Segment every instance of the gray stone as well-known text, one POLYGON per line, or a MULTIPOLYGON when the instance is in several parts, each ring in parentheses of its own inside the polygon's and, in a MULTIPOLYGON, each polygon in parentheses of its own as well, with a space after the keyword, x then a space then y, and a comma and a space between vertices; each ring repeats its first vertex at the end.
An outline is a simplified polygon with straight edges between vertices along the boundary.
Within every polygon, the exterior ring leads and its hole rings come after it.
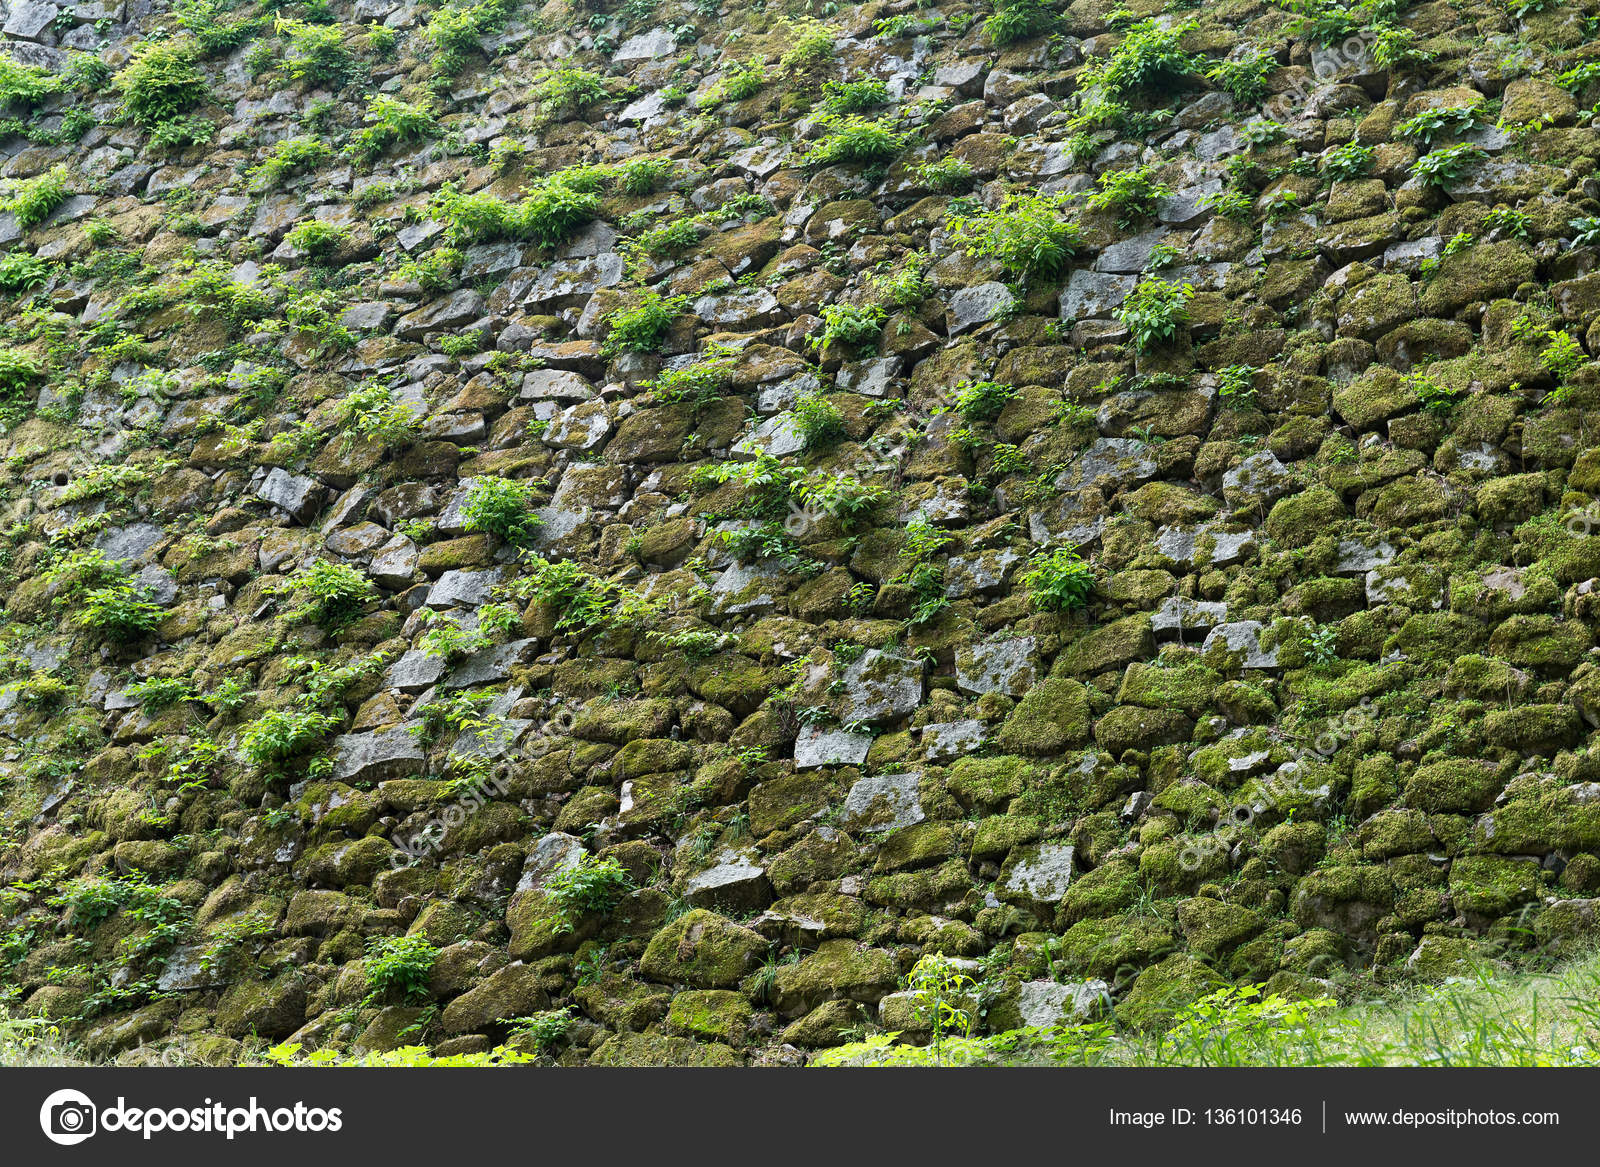
POLYGON ((258 497, 288 513, 295 521, 303 523, 310 519, 322 504, 326 492, 317 480, 292 474, 279 467, 274 467, 255 491, 258 497))
POLYGON ((1059 902, 1072 881, 1075 848, 1069 844, 1043 843, 1019 848, 1007 859, 1000 886, 1001 897, 1032 905, 1045 906, 1059 902))
POLYGON ((1153 633, 1158 637, 1172 634, 1180 637, 1189 632, 1207 632, 1227 620, 1227 603, 1190 600, 1185 597, 1174 596, 1166 598, 1153 615, 1151 625, 1153 633))
POLYGON ((1165 228, 1158 228, 1117 242, 1104 249, 1094 263, 1093 270, 1097 272, 1126 274, 1143 272, 1148 264, 1153 248, 1170 234, 1165 228))
POLYGON ((764 868, 754 861, 752 853, 724 848, 715 858, 714 865, 690 877, 685 883, 684 898, 698 907, 718 907, 741 912, 762 908, 771 900, 771 888, 764 868))
POLYGON ((488 602, 492 596, 492 589, 506 578, 506 568, 493 568, 481 571, 451 570, 444 572, 430 590, 426 601, 427 607, 438 608, 459 606, 476 607, 488 602))
POLYGON ((931 762, 950 760, 976 751, 984 741, 984 723, 976 719, 963 719, 958 721, 929 724, 921 728, 921 740, 926 757, 931 762))
POLYGON ((846 829, 878 833, 895 830, 924 821, 926 814, 920 802, 920 773, 902 773, 889 775, 874 775, 862 778, 853 785, 846 798, 839 824, 846 829))
POLYGON ((587 853, 583 843, 574 836, 559 832, 552 832, 543 836, 528 854, 516 891, 526 891, 541 887, 555 874, 579 866, 587 853))
POLYGON ((617 48, 612 55, 613 62, 654 59, 672 55, 678 49, 674 35, 669 29, 659 27, 630 37, 617 48))
POLYGON ((1005 284, 993 281, 961 289, 950 298, 946 319, 950 337, 958 336, 980 325, 999 318, 1011 309, 1016 298, 1005 284))
POLYGON ((419 692, 436 683, 446 670, 446 663, 444 658, 417 650, 412 650, 405 653, 389 667, 384 677, 384 687, 409 692, 419 692))
POLYGON ((387 731, 340 735, 334 739, 335 757, 332 776, 335 780, 351 783, 375 782, 418 775, 424 772, 426 763, 425 753, 414 735, 404 726, 387 731))
POLYGON ((11 7, 9 16, 2 29, 6 36, 30 41, 38 39, 50 26, 58 14, 58 8, 53 4, 35 0, 22 0, 11 7))
POLYGON ((856 733, 841 729, 826 729, 819 727, 805 727, 800 730, 794 745, 794 758, 796 770, 831 765, 856 765, 866 760, 873 740, 872 734, 856 733))
POLYGON ((1242 653, 1242 667, 1256 669, 1273 669, 1278 667, 1278 651, 1276 647, 1267 653, 1260 648, 1260 634, 1264 626, 1260 621, 1240 621, 1218 625, 1208 635, 1202 647, 1203 654, 1218 650, 1231 654, 1242 653))
POLYGON ((1039 679, 1034 656, 1035 638, 1023 636, 979 644, 957 654, 957 684, 962 691, 976 695, 998 692, 1011 697, 1022 697, 1039 679))
POLYGON ((1265 506, 1279 498, 1301 489, 1302 485, 1271 451, 1262 451, 1247 458, 1237 466, 1225 473, 1222 482, 1224 497, 1230 507, 1238 508, 1254 505, 1265 506))
POLYGON ((868 650, 845 670, 842 679, 845 685, 843 722, 891 721, 907 716, 917 708, 922 701, 924 665, 921 661, 897 656, 878 650, 868 650))
POLYGON ((1044 980, 1021 983, 1017 1003, 1024 1025, 1031 1028, 1050 1028, 1081 1023, 1092 1020, 1109 1009, 1111 1003, 1109 985, 1101 980, 1066 983, 1044 980))
POLYGON ((375 552, 368 566, 368 573, 380 586, 390 590, 399 590, 409 586, 413 581, 419 560, 419 553, 413 542, 404 536, 396 535, 375 552))
POLYGON ((1374 569, 1388 564, 1394 560, 1396 553, 1393 547, 1381 540, 1372 545, 1355 540, 1344 540, 1339 543, 1336 562, 1333 569, 1335 574, 1348 575, 1364 575, 1374 569))
POLYGON ((1060 318, 1069 321, 1088 319, 1109 319, 1122 304, 1137 282, 1137 276, 1103 273, 1080 268, 1072 273, 1059 299, 1060 318))

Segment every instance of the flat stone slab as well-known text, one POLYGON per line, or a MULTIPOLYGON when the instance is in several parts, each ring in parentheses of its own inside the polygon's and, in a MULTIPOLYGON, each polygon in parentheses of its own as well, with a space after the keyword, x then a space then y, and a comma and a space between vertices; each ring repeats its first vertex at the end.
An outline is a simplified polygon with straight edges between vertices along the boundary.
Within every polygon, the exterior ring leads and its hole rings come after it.
POLYGON ((426 756, 416 737, 405 726, 388 731, 341 735, 334 739, 335 758, 332 777, 336 780, 352 783, 381 781, 395 778, 417 776, 425 770, 426 756))
POLYGON ((825 729, 817 727, 805 727, 797 736, 794 749, 795 769, 803 769, 831 765, 857 765, 865 761, 874 736, 840 729, 825 729))
POLYGON ((890 775, 872 775, 858 780, 847 795, 840 824, 846 829, 877 833, 892 831, 923 821, 927 815, 920 804, 920 773, 902 773, 890 775))
POLYGON ((956 721, 930 724, 921 728, 921 739, 927 759, 935 762, 953 759, 976 751, 984 741, 984 723, 976 719, 963 719, 956 721))
POLYGON ((1023 696, 1036 682, 1038 675, 1034 654, 1036 643, 1034 638, 1023 636, 975 645, 957 655, 957 684, 961 691, 976 695, 998 692, 1011 697, 1023 696))
POLYGON ((1103 980, 1063 983, 1046 980, 1024 982, 1019 988, 1018 1008, 1025 1026, 1036 1028, 1048 1028, 1091 1020, 1109 1009, 1111 1002, 1109 985, 1103 980))

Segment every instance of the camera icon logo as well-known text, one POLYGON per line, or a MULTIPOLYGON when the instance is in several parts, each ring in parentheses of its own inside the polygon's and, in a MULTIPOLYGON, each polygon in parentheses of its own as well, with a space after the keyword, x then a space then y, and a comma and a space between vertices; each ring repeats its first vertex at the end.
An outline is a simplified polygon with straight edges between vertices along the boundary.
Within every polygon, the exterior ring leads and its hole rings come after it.
POLYGON ((40 1110, 40 1125, 46 1137, 56 1144, 70 1146, 83 1142, 95 1134, 97 1129, 97 1108, 89 1097, 76 1090, 64 1089, 53 1092, 45 1099, 40 1110))

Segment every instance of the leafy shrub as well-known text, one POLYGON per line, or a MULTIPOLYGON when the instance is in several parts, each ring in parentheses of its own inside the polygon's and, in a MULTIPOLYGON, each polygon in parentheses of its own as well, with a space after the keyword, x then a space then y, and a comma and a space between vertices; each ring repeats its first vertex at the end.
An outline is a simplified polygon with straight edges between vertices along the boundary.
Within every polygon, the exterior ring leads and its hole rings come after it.
POLYGON ((4 203, 4 208, 13 214, 19 227, 26 229, 45 221, 68 197, 65 166, 58 166, 33 178, 17 183, 4 203))
POLYGON ((1015 398, 1017 391, 1015 386, 991 381, 965 382, 958 388, 955 399, 955 408, 968 422, 986 422, 998 417, 1008 403, 1015 398))
POLYGON ((995 46, 1004 46, 1039 35, 1054 23, 1055 15, 1038 0, 997 0, 994 11, 984 22, 984 32, 995 46))
POLYGON ((810 393, 798 397, 793 408, 794 424, 807 450, 819 448, 841 437, 845 431, 844 418, 838 406, 820 393, 810 393))
POLYGON ((438 134, 438 126, 430 103, 425 99, 417 103, 410 103, 382 93, 371 96, 364 117, 365 126, 352 137, 349 150, 354 157, 370 163, 391 146, 402 142, 420 140, 438 134))
POLYGON ((544 888, 546 897, 558 913, 555 932, 570 932, 582 916, 610 912, 634 887, 633 878, 614 856, 601 859, 586 855, 576 866, 563 870, 549 880, 544 888))
POLYGON ((1600 217, 1577 217, 1570 220, 1568 226, 1575 232, 1571 242, 1573 247, 1595 246, 1600 243, 1600 217))
POLYGON ((858 346, 876 343, 881 333, 884 315, 883 309, 877 305, 855 305, 838 303, 824 306, 821 311, 823 323, 823 330, 809 340, 813 348, 825 349, 835 343, 858 346))
POLYGON ((48 280, 50 265, 31 254, 20 250, 12 250, 0 260, 0 291, 13 295, 42 287, 48 280))
POLYGON ((1563 381, 1587 361, 1587 356, 1579 342, 1570 334, 1561 330, 1549 330, 1546 334, 1548 343, 1540 355, 1541 365, 1559 381, 1563 381))
POLYGON ((677 163, 665 158, 649 158, 635 160, 622 165, 617 169, 616 184, 619 191, 627 196, 638 197, 652 193, 671 180, 678 172, 677 163))
POLYGON ((578 563, 570 560, 551 561, 535 557, 529 561, 530 573, 514 581, 514 593, 524 598, 532 598, 556 608, 560 613, 555 627, 564 630, 573 629, 584 630, 604 624, 609 617, 613 586, 585 571, 578 563))
POLYGON ((280 16, 275 21, 275 31, 288 43, 283 62, 292 80, 326 84, 338 88, 347 83, 356 72, 356 61, 352 52, 345 46, 341 29, 336 25, 315 24, 280 16))
POLYGON ((178 24, 194 39, 203 57, 214 57, 228 53, 249 42, 259 32, 262 22, 256 19, 224 20, 225 14, 235 6, 234 0, 183 0, 175 6, 178 24))
POLYGON ((1106 172, 1099 179, 1100 190, 1088 198, 1088 206, 1094 210, 1112 210, 1118 215, 1118 226, 1128 229, 1138 218, 1153 215, 1159 198, 1171 193, 1170 189, 1152 181, 1150 167, 1146 165, 1106 172))
POLYGON ((1411 167, 1411 173, 1425 185, 1440 188, 1447 188, 1462 178, 1469 167, 1486 156, 1484 151, 1475 145, 1459 144, 1451 147, 1434 150, 1418 159, 1411 167))
POLYGON ((512 544, 521 543, 532 537, 543 522, 531 509, 536 489, 532 482, 525 480, 513 480, 495 476, 479 476, 472 481, 461 511, 465 530, 489 532, 512 544))
POLYGON ((791 26, 788 30, 791 47, 782 57, 779 63, 781 68, 791 72, 811 67, 832 59, 836 53, 836 37, 833 29, 819 21, 809 20, 791 26))
POLYGON ((995 258, 1009 274, 1020 280, 1049 279, 1061 274, 1077 248, 1080 231, 1076 222, 1063 217, 1069 197, 1065 194, 1011 194, 997 210, 952 216, 947 223, 953 239, 963 247, 969 256, 995 258))
POLYGON ((1252 366, 1240 364, 1225 366, 1217 371, 1219 396, 1227 403, 1235 405, 1246 405, 1253 401, 1255 396, 1254 377, 1255 371, 1252 366))
POLYGON ((1370 173, 1374 165, 1375 148, 1350 142, 1330 150, 1324 157, 1323 173, 1332 179, 1342 181, 1358 178, 1370 173))
POLYGON ((711 108, 724 103, 744 101, 761 91, 767 83, 767 76, 763 64, 757 60, 733 65, 723 79, 709 91, 702 102, 706 107, 711 108))
POLYGON ((0 54, 0 106, 16 106, 31 108, 61 89, 61 81, 54 75, 41 67, 22 64, 9 55, 0 54))
POLYGON ((916 181, 936 192, 950 194, 970 189, 975 179, 975 168, 963 159, 948 158, 920 165, 915 171, 916 181))
POLYGON ((317 219, 308 219, 302 221, 287 233, 286 240, 293 248, 313 257, 326 257, 341 248, 349 238, 349 230, 337 224, 317 219))
POLYGON ((1390 71, 1428 63, 1434 59, 1434 54, 1417 47, 1417 32, 1408 28, 1393 27, 1384 29, 1373 42, 1371 52, 1373 62, 1381 69, 1390 71))
POLYGON ((135 124, 147 130, 179 117, 201 103, 208 96, 205 80, 196 63, 196 50, 193 40, 181 39, 146 42, 123 70, 116 75, 114 83, 123 96, 123 113, 135 124))
POLYGON ((1426 373, 1413 373, 1407 378, 1407 382, 1424 408, 1430 412, 1441 414, 1448 412, 1461 395, 1462 391, 1444 384, 1426 373))
POLYGON ((571 1027, 572 1021, 571 1015, 565 1010, 551 1010, 508 1020, 512 1036, 525 1040, 536 1052, 545 1053, 555 1048, 564 1039, 571 1027))
POLYGON ((428 983, 439 952, 423 934, 405 936, 373 938, 369 944, 364 962, 368 988, 373 995, 380 995, 397 988, 407 999, 425 999, 428 995, 428 983))
POLYGON ((563 67, 548 70, 531 89, 533 99, 551 110, 569 111, 581 115, 593 106, 607 100, 609 96, 604 77, 596 73, 576 67, 563 67))
POLYGON ((368 381, 353 390, 339 403, 335 413, 336 423, 347 432, 347 450, 357 437, 373 441, 388 450, 412 444, 418 434, 418 417, 415 410, 405 402, 394 401, 391 389, 380 382, 368 381))
POLYGON ((276 143, 263 162, 249 171, 249 175, 260 190, 270 188, 289 175, 309 171, 332 156, 332 148, 314 137, 300 136, 282 140, 276 143))
POLYGON ((1075 548, 1062 547, 1052 551, 1038 550, 1030 559, 1030 568, 1019 576, 1036 609, 1052 611, 1070 611, 1084 608, 1095 584, 1095 575, 1091 566, 1083 560, 1075 548))
POLYGON ((1437 139, 1462 132, 1471 126, 1477 119, 1479 112, 1476 106, 1460 106, 1429 109, 1399 123, 1393 128, 1396 137, 1420 142, 1425 147, 1430 149, 1437 139))
POLYGON ((252 763, 261 767, 277 766, 311 750, 339 725, 339 719, 330 714, 309 710, 281 709, 270 711, 244 727, 241 734, 241 744, 244 755, 252 763))
POLYGON ((482 37, 501 30, 506 24, 512 5, 511 0, 482 0, 475 4, 452 4, 436 9, 423 34, 436 50, 433 59, 438 71, 444 76, 452 76, 464 70, 469 54, 479 51, 479 42, 482 37))
POLYGON ((1206 71, 1205 76, 1242 106, 1260 102, 1268 93, 1267 79, 1278 67, 1276 60, 1270 53, 1260 49, 1252 49, 1240 55, 1217 62, 1206 71))
POLYGON ((872 513, 885 496, 883 492, 844 476, 833 476, 820 473, 798 485, 797 493, 803 502, 819 508, 840 523, 844 530, 851 531, 872 513))
POLYGON ((523 221, 529 234, 546 246, 555 246, 598 215, 600 208, 600 198, 596 193, 579 190, 557 176, 528 194, 523 203, 523 221))
POLYGON ((1117 312, 1117 319, 1130 329, 1135 347, 1143 353, 1158 345, 1172 340, 1189 318, 1188 302, 1194 294, 1193 285, 1176 284, 1157 279, 1144 279, 1133 289, 1117 312))
POLYGON ((844 82, 831 80, 824 83, 820 106, 825 112, 836 115, 858 114, 872 108, 886 104, 889 100, 888 88, 883 81, 874 77, 860 81, 844 82))
POLYGON ((662 259, 677 253, 699 241, 700 231, 691 218, 681 218, 672 222, 643 232, 632 241, 632 247, 639 252, 652 258, 662 259))
POLYGON ((326 628, 337 628, 355 618, 376 593, 373 583, 359 570, 348 565, 319 559, 307 565, 282 586, 288 593, 301 599, 302 605, 290 614, 297 619, 310 619, 326 628))
POLYGON ((150 600, 150 591, 126 581, 121 581, 104 587, 90 589, 81 595, 81 609, 77 618, 79 624, 113 642, 123 644, 135 642, 152 632, 160 621, 162 610, 150 600))
POLYGON ((824 166, 845 163, 878 163, 890 161, 905 149, 905 135, 895 132, 886 121, 850 117, 839 120, 830 132, 811 145, 804 158, 805 165, 824 166))
POLYGON ((681 312, 682 298, 667 298, 654 291, 644 292, 638 302, 630 307, 614 310, 605 319, 608 329, 603 351, 607 356, 623 352, 655 352, 664 341, 674 321, 681 312))
POLYGON ((1164 29, 1153 18, 1131 26, 1111 57, 1094 60, 1084 68, 1085 80, 1115 97, 1154 92, 1167 92, 1182 87, 1198 67, 1195 58, 1179 48, 1180 41, 1197 26, 1192 22, 1178 23, 1164 29))
POLYGON ((1248 222, 1252 216, 1253 208, 1252 200, 1246 195, 1237 191, 1229 190, 1201 196, 1200 205, 1214 210, 1220 216, 1238 222, 1248 222))

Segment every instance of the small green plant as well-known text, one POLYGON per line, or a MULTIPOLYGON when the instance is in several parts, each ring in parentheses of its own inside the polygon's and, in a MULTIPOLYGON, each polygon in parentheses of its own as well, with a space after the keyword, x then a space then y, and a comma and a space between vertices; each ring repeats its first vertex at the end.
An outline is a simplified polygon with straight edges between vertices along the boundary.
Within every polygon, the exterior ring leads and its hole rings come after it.
POLYGON ((906 142, 904 135, 895 131, 887 121, 848 117, 835 122, 832 129, 808 149, 803 160, 806 165, 819 167, 847 163, 876 164, 890 161, 904 150, 906 142))
POLYGON ((955 409, 969 422, 985 422, 994 420, 1017 393, 1015 386, 989 381, 966 382, 957 387, 955 409))
POLYGON ((345 433, 344 449, 348 452, 357 439, 371 440, 385 449, 398 449, 415 441, 419 433, 417 412, 406 403, 395 400, 389 387, 378 381, 366 381, 350 392, 339 403, 335 412, 335 422, 345 433))
POLYGON ((914 170, 916 181, 937 193, 954 194, 970 190, 975 180, 975 170, 971 163, 959 158, 945 158, 937 161, 921 164, 914 170))
POLYGON ((50 266, 33 255, 21 250, 12 250, 0 260, 0 292, 12 295, 42 287, 48 281, 50 266))
POLYGON ((1092 567, 1083 560, 1075 548, 1061 547, 1048 551, 1041 549, 1031 556, 1029 569, 1021 574, 1020 579, 1036 608, 1047 611, 1070 611, 1084 608, 1095 586, 1095 575, 1092 567))
POLYGON ((196 63, 196 47, 192 40, 179 38, 161 41, 146 41, 113 81, 122 96, 122 111, 136 126, 149 130, 181 117, 205 100, 207 93, 206 79, 196 63))
POLYGON ((12 213, 19 227, 27 229, 45 221, 68 197, 66 167, 58 166, 31 179, 16 183, 4 202, 2 208, 12 213))
POLYGON ((1411 168, 1411 173, 1425 185, 1441 189, 1446 189, 1460 180, 1469 167, 1486 157, 1485 152, 1477 146, 1468 144, 1460 144, 1434 150, 1417 159, 1411 168))
POLYGON ((889 95, 886 83, 876 78, 870 78, 859 81, 846 82, 829 80, 824 83, 822 99, 820 105, 825 112, 835 115, 857 114, 888 103, 889 95))
POLYGON ((1473 125, 1479 113, 1477 106, 1460 106, 1456 107, 1442 107, 1426 110, 1397 124, 1394 129, 1395 137, 1420 142, 1424 148, 1430 149, 1438 138, 1459 134, 1473 125))
POLYGON ((1565 382, 1588 358, 1581 345, 1571 334, 1561 330, 1550 330, 1545 333, 1548 342, 1540 355, 1540 361, 1544 368, 1551 373, 1558 383, 1565 382))
POLYGON ((1253 403, 1256 391, 1254 384, 1254 368, 1247 365, 1238 364, 1226 366, 1217 370, 1218 394, 1225 402, 1237 406, 1247 406, 1253 403))
POLYGON ((247 760, 262 768, 274 768, 311 750, 339 725, 339 719, 331 714, 310 710, 279 709, 271 711, 245 726, 241 733, 241 748, 247 760))
POLYGON ((804 394, 796 400, 793 410, 794 424, 806 449, 818 449, 836 440, 845 433, 844 417, 837 405, 820 393, 804 394))
POLYGON ((961 971, 948 957, 933 952, 921 956, 905 980, 914 1006, 915 1015, 931 1033, 931 1049, 934 1065, 942 1064, 946 1040, 951 1034, 964 1038, 970 1035, 976 1021, 974 994, 978 986, 975 980, 961 971))
POLYGON ((1070 196, 1063 194, 1011 194, 997 210, 953 215, 947 223, 952 237, 970 256, 996 259, 1010 275, 1025 282, 1056 277, 1062 273, 1078 246, 1079 230, 1077 223, 1064 217, 1070 196))
POLYGON ((1181 41, 1196 27, 1194 22, 1173 23, 1165 28, 1152 18, 1132 25, 1110 57, 1095 58, 1084 68, 1079 87, 1090 83, 1113 97, 1124 97, 1144 93, 1170 92, 1183 88, 1191 79, 1199 67, 1197 59, 1180 48, 1181 41))
POLYGON ((1447 386, 1425 373, 1413 373, 1407 380, 1408 385, 1416 394, 1424 409, 1437 414, 1447 413, 1461 395, 1461 390, 1447 386))
POLYGON ((1171 193, 1170 189, 1153 181, 1150 166, 1139 166, 1125 169, 1109 171, 1101 176, 1099 182, 1100 189, 1089 198, 1087 204, 1091 210, 1109 210, 1116 213, 1118 226, 1125 230, 1131 227, 1137 220, 1154 214, 1158 199, 1171 193))
POLYGON ((1500 205, 1490 210, 1483 220, 1483 227, 1486 232, 1499 232, 1503 237, 1528 238, 1530 230, 1531 218, 1528 214, 1506 206, 1500 205))
POLYGON ((162 617, 162 609, 152 602, 150 590, 123 580, 106 586, 91 589, 83 593, 77 620, 80 625, 115 643, 126 644, 136 642, 154 631, 162 617))
POLYGON ((463 525, 467 531, 486 531, 513 545, 527 542, 543 524, 532 508, 536 491, 535 484, 528 480, 514 480, 490 475, 473 478, 461 510, 463 525))
POLYGON ((337 224, 313 218, 301 221, 287 233, 286 240, 290 246, 311 257, 324 258, 334 253, 348 241, 349 235, 348 229, 337 224))
POLYGON ((1375 163, 1375 148, 1351 142, 1334 148, 1324 156, 1323 173, 1333 180, 1344 181, 1358 178, 1370 173, 1375 163))
POLYGON ((838 303, 824 306, 822 310, 823 327, 821 332, 810 337, 811 347, 825 351, 831 346, 837 344, 858 347, 877 343, 881 332, 884 316, 883 309, 877 305, 857 305, 838 303))
POLYGON ((369 944, 364 963, 367 982, 371 994, 376 997, 398 989, 406 999, 426 999, 429 994, 428 985, 439 952, 423 934, 396 937, 374 938, 369 944))
POLYGON ((1278 67, 1277 62, 1270 53, 1258 48, 1249 48, 1211 66, 1205 73, 1205 77, 1241 105, 1258 103, 1269 93, 1267 80, 1278 67))
POLYGON ((1171 342, 1190 318, 1188 304, 1194 293, 1193 285, 1172 283, 1158 279, 1148 278, 1141 281, 1127 297, 1116 313, 1118 320, 1129 328, 1135 347, 1141 352, 1147 352, 1159 345, 1171 342))
POLYGON ((372 162, 392 146, 404 142, 422 140, 436 135, 440 131, 430 102, 426 98, 414 104, 382 93, 371 96, 363 118, 364 126, 353 135, 348 149, 352 156, 363 162, 372 162))
POLYGON ((560 67, 548 71, 532 87, 530 95, 550 112, 569 113, 580 116, 596 105, 607 100, 610 96, 603 76, 578 67, 560 67))
POLYGON ((741 102, 753 97, 767 85, 767 75, 764 65, 758 60, 734 64, 720 82, 703 99, 704 105, 708 108, 727 103, 741 102))
POLYGON ((567 1010, 551 1010, 513 1019, 506 1019, 513 1037, 524 1039, 537 1053, 548 1053, 559 1045, 571 1029, 572 1017, 567 1010))
POLYGON ((332 156, 332 148, 315 137, 300 136, 285 139, 276 143, 263 162, 248 172, 258 189, 269 189, 291 175, 311 170, 332 156))
POLYGON ((634 887, 634 881, 625 867, 614 857, 598 858, 586 854, 576 866, 563 870, 548 881, 545 887, 545 896, 557 913, 554 930, 560 933, 571 932, 583 916, 610 912, 634 887))
POLYGON ((1568 226, 1575 232, 1571 242, 1573 247, 1584 247, 1600 245, 1600 217, 1592 217, 1584 216, 1569 220, 1568 226))
POLYGON ((300 599, 302 605, 290 614, 295 619, 310 619, 326 628, 334 629, 349 624, 377 593, 371 580, 358 569, 350 565, 319 559, 305 566, 281 587, 285 592, 300 599))
POLYGON ((995 46, 1004 46, 1037 36, 1052 26, 1056 18, 1055 13, 1037 0, 996 0, 994 12, 984 21, 984 32, 995 46))
POLYGON ((683 301, 677 297, 668 298, 655 291, 647 291, 630 307, 616 309, 605 318, 608 331, 603 347, 605 355, 614 355, 624 352, 652 352, 659 349, 675 321, 681 313, 683 301))
POLYGON ((283 64, 291 79, 340 88, 353 78, 357 71, 357 59, 344 42, 343 32, 339 26, 298 20, 278 15, 273 29, 286 45, 283 64))

